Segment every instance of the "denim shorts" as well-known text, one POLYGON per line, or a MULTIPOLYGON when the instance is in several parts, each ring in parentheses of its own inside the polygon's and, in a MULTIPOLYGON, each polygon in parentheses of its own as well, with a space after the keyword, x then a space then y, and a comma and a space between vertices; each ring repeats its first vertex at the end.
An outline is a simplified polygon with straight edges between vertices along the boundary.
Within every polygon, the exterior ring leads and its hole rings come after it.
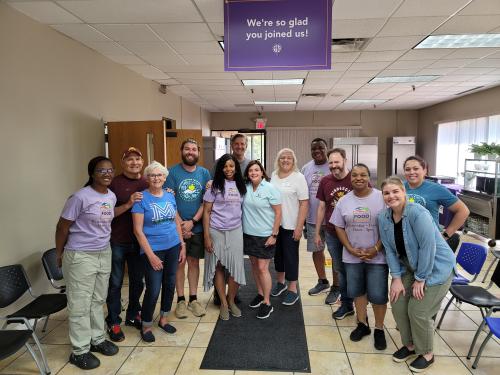
POLYGON ((310 252, 324 251, 325 247, 325 236, 324 227, 322 226, 320 230, 320 236, 322 243, 320 247, 318 248, 314 242, 316 225, 314 224, 306 223, 307 243, 307 251, 310 252))
POLYGON ((344 263, 347 277, 347 293, 349 297, 354 298, 362 296, 366 294, 369 302, 374 304, 381 305, 388 303, 388 276, 389 272, 387 264, 355 263, 344 263))

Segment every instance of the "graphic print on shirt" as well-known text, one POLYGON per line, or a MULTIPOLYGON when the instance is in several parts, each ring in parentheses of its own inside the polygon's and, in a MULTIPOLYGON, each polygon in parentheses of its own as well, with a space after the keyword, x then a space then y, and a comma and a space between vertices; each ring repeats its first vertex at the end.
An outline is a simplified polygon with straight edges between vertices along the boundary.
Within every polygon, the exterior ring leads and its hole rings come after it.
POLYGON ((369 208, 365 207, 357 207, 353 212, 353 222, 356 223, 366 223, 370 221, 370 212, 369 208))
POLYGON ((199 181, 189 178, 184 180, 179 184, 178 193, 182 200, 189 202, 195 201, 199 199, 201 195, 202 191, 202 186, 199 181))
POLYGON ((416 194, 407 194, 408 200, 410 202, 417 203, 424 207, 426 207, 426 202, 425 198, 420 195, 416 194))
POLYGON ((167 221, 171 221, 175 219, 175 209, 173 205, 169 202, 165 202, 163 206, 158 203, 150 203, 150 207, 153 212, 152 223, 156 225, 160 224, 167 221))
POLYGON ((350 189, 346 187, 342 186, 338 186, 340 187, 336 187, 330 194, 330 197, 332 197, 331 206, 331 207, 335 208, 336 205, 339 200, 348 193, 350 192, 350 189))
POLYGON ((311 182, 309 186, 310 195, 316 198, 316 194, 318 190, 320 181, 325 175, 326 174, 322 171, 318 170, 311 175, 311 182))
POLYGON ((94 216, 90 219, 93 224, 102 227, 108 227, 113 218, 114 214, 113 207, 109 202, 103 201, 101 202, 97 202, 90 207, 90 213, 94 216))
POLYGON ((366 207, 358 206, 352 212, 352 221, 350 225, 351 228, 350 231, 355 232, 361 232, 365 234, 365 235, 372 232, 377 230, 376 226, 376 222, 372 224, 372 217, 370 208, 366 207))

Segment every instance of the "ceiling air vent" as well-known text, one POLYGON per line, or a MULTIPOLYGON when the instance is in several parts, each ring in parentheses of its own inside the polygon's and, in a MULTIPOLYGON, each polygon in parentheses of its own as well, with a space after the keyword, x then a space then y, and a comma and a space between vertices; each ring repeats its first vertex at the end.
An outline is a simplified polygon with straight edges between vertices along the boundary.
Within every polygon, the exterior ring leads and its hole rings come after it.
POLYGON ((369 40, 368 38, 342 38, 338 39, 332 39, 332 52, 352 52, 361 51, 366 44, 369 40))
POLYGON ((304 93, 300 96, 305 97, 312 97, 321 98, 326 96, 326 94, 324 93, 304 93))

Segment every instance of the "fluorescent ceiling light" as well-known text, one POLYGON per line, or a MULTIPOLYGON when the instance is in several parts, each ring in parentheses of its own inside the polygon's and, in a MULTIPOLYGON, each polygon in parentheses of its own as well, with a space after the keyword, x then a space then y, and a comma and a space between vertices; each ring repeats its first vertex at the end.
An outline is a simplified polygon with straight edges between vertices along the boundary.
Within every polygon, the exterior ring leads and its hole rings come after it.
POLYGON ((342 103, 351 104, 380 104, 385 102, 388 100, 382 99, 347 99, 342 103))
POLYGON ((296 105, 296 101, 254 101, 255 105, 296 105))
POLYGON ((224 41, 218 41, 219 44, 223 51, 224 51, 224 41))
POLYGON ((279 85, 301 85, 304 83, 304 79, 300 78, 296 78, 298 79, 246 79, 242 80, 243 85, 246 86, 258 86, 279 85))
POLYGON ((413 49, 438 48, 467 48, 490 47, 500 47, 500 34, 464 34, 460 35, 430 35, 417 45, 413 49))
POLYGON ((369 81, 368 83, 374 84, 379 83, 402 83, 423 82, 427 82, 432 81, 438 78, 438 75, 421 75, 419 76, 386 76, 376 77, 369 81))

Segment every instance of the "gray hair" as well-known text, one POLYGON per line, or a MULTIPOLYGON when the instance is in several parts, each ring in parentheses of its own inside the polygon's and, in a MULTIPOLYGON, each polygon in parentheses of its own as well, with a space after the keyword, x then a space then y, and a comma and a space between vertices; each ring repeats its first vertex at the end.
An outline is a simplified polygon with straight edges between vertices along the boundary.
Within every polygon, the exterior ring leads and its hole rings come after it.
POLYGON ((169 173, 168 169, 165 167, 160 163, 156 161, 154 161, 148 165, 144 170, 144 175, 150 175, 156 169, 157 169, 167 177, 169 173))
POLYGON ((279 169, 280 169, 279 164, 279 160, 283 153, 287 153, 285 152, 291 153, 293 160, 294 163, 293 170, 294 171, 298 172, 299 170, 297 166, 298 165, 298 161, 294 151, 292 149, 288 148, 284 148, 279 151, 275 160, 274 167, 276 173, 278 173, 279 169))

